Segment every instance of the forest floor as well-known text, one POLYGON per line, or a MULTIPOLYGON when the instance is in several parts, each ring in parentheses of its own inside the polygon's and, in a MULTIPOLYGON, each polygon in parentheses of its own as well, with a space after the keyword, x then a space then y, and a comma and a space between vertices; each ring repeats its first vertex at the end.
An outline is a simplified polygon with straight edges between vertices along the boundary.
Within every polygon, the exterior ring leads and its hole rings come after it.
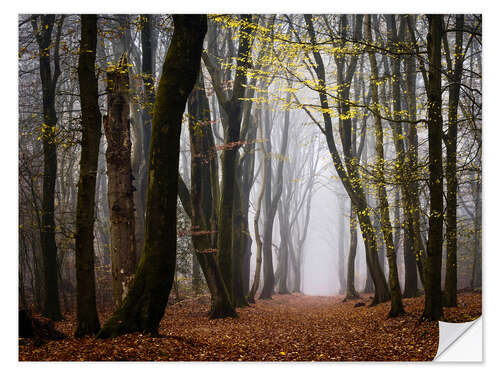
MULTIPOLYGON (((322 297, 293 294, 289 295, 275 295, 272 300, 258 300, 256 305, 238 309, 239 318, 208 320, 209 296, 187 300, 168 306, 160 326, 160 339, 140 334, 130 334, 112 339, 99 340, 89 337, 79 339, 71 338, 43 343, 30 339, 19 339, 19 361, 257 361, 424 361, 433 359, 438 349, 438 322, 418 322, 424 306, 424 297, 404 299, 405 317, 387 318, 390 302, 368 307, 371 301, 369 295, 362 295, 359 300, 343 302, 342 296, 322 297), (353 306, 360 302, 366 305, 358 307, 353 306)), ((452 322, 469 321, 481 316, 481 293, 460 293, 459 298, 459 308, 444 308, 445 320, 452 322)), ((56 328, 71 337, 76 327, 76 320, 73 314, 64 321, 55 323, 56 328)), ((111 312, 107 312, 100 315, 101 323, 111 312)))

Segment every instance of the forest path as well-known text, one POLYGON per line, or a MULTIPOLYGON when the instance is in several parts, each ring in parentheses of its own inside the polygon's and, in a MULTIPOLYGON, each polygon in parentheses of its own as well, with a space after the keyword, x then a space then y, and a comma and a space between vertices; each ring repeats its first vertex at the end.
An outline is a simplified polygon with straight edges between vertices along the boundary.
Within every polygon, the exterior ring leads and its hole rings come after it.
MULTIPOLYGON (((20 360, 125 360, 190 361, 331 361, 396 360, 400 361, 423 360, 432 360, 438 348, 438 323, 417 323, 423 309, 423 297, 403 300, 408 315, 388 320, 389 302, 369 308, 369 295, 362 295, 360 300, 343 302, 340 296, 322 297, 294 294, 290 295, 274 295, 272 300, 257 300, 257 304, 249 307, 238 309, 239 318, 208 320, 207 314, 209 302, 207 297, 186 300, 168 307, 160 326, 161 339, 139 334, 129 334, 115 339, 97 340, 90 337, 49 342, 39 347, 32 345, 19 345, 20 360), (353 307, 358 302, 366 303, 360 307, 353 307)), ((445 313, 454 320, 469 320, 481 314, 481 294, 459 294, 460 309, 445 309, 445 313)), ((55 325, 59 329, 70 335, 75 325, 74 318, 55 325)))

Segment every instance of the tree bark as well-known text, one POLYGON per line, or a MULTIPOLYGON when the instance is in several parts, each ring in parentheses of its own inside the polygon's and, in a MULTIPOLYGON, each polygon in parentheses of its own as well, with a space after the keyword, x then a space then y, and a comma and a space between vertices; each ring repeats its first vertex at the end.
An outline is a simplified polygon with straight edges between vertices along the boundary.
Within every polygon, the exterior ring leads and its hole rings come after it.
POLYGON ((94 250, 94 218, 96 181, 101 131, 101 115, 98 100, 98 81, 95 70, 97 35, 97 15, 81 15, 81 25, 82 25, 78 71, 82 119, 82 132, 80 170, 77 201, 75 246, 76 262, 77 302, 77 328, 75 333, 76 337, 97 333, 100 327, 96 305, 95 287, 94 250))
POLYGON ((351 201, 350 218, 349 224, 350 232, 350 245, 348 257, 347 275, 346 292, 346 300, 359 298, 359 295, 355 287, 355 260, 357 249, 357 240, 358 236, 357 229, 357 225, 355 208, 351 201))
POLYGON ((43 186, 41 232, 41 243, 44 286, 43 315, 54 320, 62 320, 59 302, 58 279, 57 247, 55 239, 55 217, 54 210, 55 186, 57 175, 57 142, 56 135, 57 117, 55 107, 55 91, 58 78, 60 74, 59 61, 59 43, 63 19, 60 15, 56 39, 52 41, 52 33, 55 21, 55 15, 40 15, 40 25, 38 25, 37 16, 32 18, 33 31, 39 47, 39 66, 42 89, 43 122, 42 126, 43 168, 43 186), (54 72, 51 72, 51 48, 54 42, 54 72))
MULTIPOLYGON (((416 68, 416 56, 410 56, 404 59, 406 74, 407 95, 406 96, 410 122, 408 125, 408 161, 407 165, 408 185, 409 196, 408 203, 410 214, 407 218, 409 235, 413 242, 411 249, 413 251, 419 275, 422 282, 425 278, 425 272, 424 267, 426 252, 422 238, 421 230, 420 211, 420 204, 418 180, 419 173, 418 164, 418 145, 419 143, 417 129, 415 121, 417 117, 416 94, 416 81, 417 77, 416 68)), ((407 21, 407 25, 412 33, 411 27, 414 25, 413 19, 414 15, 408 15, 407 21)))
MULTIPOLYGON (((257 204, 256 212, 254 218, 254 232, 257 250, 256 257, 256 265, 254 277, 252 285, 247 298, 249 303, 255 303, 255 296, 257 291, 259 287, 261 272, 262 258, 262 242, 259 230, 259 224, 262 202, 265 193, 266 185, 266 179, 267 169, 265 161, 266 157, 266 151, 264 145, 261 143, 260 145, 262 153, 262 180, 261 189, 258 197, 257 204)), ((259 128, 259 139, 263 140, 263 133, 262 129, 263 125, 261 121, 259 128)))
POLYGON ((339 288, 339 294, 343 294, 346 293, 346 287, 345 252, 345 227, 345 200, 343 196, 338 196, 339 217, 338 250, 338 266, 339 288))
MULTIPOLYGON (((452 71, 449 90, 448 133, 445 142, 447 154, 446 161, 446 178, 447 184, 446 199, 447 203, 446 210, 446 269, 444 297, 444 306, 451 307, 457 307, 457 198, 458 190, 457 167, 457 143, 458 121, 458 108, 463 67, 463 60, 462 49, 463 35, 464 15, 457 15, 455 18, 456 22, 455 51, 454 50, 455 63, 453 68, 450 60, 447 69, 452 71)), ((445 44, 447 47, 447 38, 445 35, 445 44)))
POLYGON ((430 203, 429 230, 427 250, 427 257, 425 267, 425 307, 421 319, 434 321, 441 319, 443 315, 442 304, 441 279, 443 233, 443 181, 442 158, 442 115, 441 108, 442 104, 441 91, 441 45, 443 32, 441 15, 428 15, 429 27, 427 38, 427 48, 429 61, 428 86, 427 94, 428 102, 428 127, 429 149, 429 167, 430 203))
POLYGON ((224 147, 221 158, 222 166, 222 175, 221 194, 218 219, 219 219, 217 244, 218 245, 217 260, 225 283, 229 290, 230 296, 233 296, 233 279, 232 270, 233 266, 232 229, 236 173, 236 167, 240 137, 241 122, 242 114, 242 105, 241 100, 244 96, 247 70, 250 66, 251 32, 251 15, 243 15, 242 18, 243 23, 240 29, 240 37, 236 70, 231 99, 222 104, 227 114, 228 120, 224 142, 224 147))
POLYGON ((288 277, 288 266, 289 242, 290 234, 288 230, 287 221, 285 217, 285 213, 282 207, 279 207, 278 212, 279 219, 280 225, 280 244, 279 253, 278 268, 280 272, 280 275, 278 287, 278 294, 289 294, 287 285, 288 277))
MULTIPOLYGON (((375 172, 377 179, 376 183, 378 200, 380 205, 380 214, 382 230, 385 244, 389 268, 389 280, 391 295, 391 309, 388 316, 392 317, 402 315, 405 313, 402 302, 401 291, 400 287, 392 229, 392 224, 390 218, 389 207, 384 178, 385 178, 384 139, 382 123, 380 113, 380 106, 378 96, 378 68, 374 52, 370 49, 369 54, 371 69, 370 81, 375 121, 376 151, 376 170, 375 172)), ((371 33, 371 16, 366 14, 366 35, 369 44, 372 40, 371 33)))
POLYGON ((218 186, 212 183, 215 175, 217 181, 217 157, 211 125, 210 109, 203 81, 203 77, 200 72, 198 83, 191 95, 188 102, 189 118, 189 129, 191 149, 191 194, 190 199, 192 210, 191 218, 192 230, 192 237, 195 254, 205 276, 212 298, 210 318, 222 318, 230 316, 237 316, 215 258, 216 248, 215 238, 212 232, 216 229, 216 217, 218 190, 218 186))
POLYGON ((106 152, 108 183, 108 199, 110 214, 111 266, 112 270, 113 302, 116 309, 119 306, 129 289, 136 266, 135 219, 133 193, 136 188, 132 185, 131 142, 130 134, 129 105, 130 89, 126 54, 123 54, 116 66, 107 69, 107 100, 108 114, 104 118, 104 130, 107 141, 107 148, 106 152))
POLYGON ((206 15, 174 15, 174 33, 166 56, 154 106, 152 139, 150 152, 144 250, 129 291, 121 305, 98 333, 99 338, 115 337, 122 334, 139 331, 157 335, 159 323, 163 316, 174 278, 176 259, 176 221, 179 155, 181 124, 186 102, 199 74, 202 48, 207 26, 206 15))

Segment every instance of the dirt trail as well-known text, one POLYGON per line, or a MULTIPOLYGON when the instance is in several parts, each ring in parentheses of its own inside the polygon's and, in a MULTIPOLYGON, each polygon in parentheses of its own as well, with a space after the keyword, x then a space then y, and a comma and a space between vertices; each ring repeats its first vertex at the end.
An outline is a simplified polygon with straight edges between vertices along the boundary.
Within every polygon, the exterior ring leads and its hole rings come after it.
MULTIPOLYGON (((160 327, 161 339, 138 334, 132 334, 113 339, 97 340, 89 337, 81 339, 69 339, 51 342, 39 347, 30 344, 19 346, 19 360, 88 360, 227 361, 377 361, 397 360, 401 361, 432 360, 438 348, 438 323, 417 323, 423 308, 423 297, 403 300, 408 315, 392 319, 386 319, 389 308, 388 302, 369 308, 370 299, 366 294, 358 301, 342 302, 342 297, 318 297, 299 295, 275 295, 272 300, 258 300, 256 305, 238 310, 239 319, 210 320, 205 316, 209 306, 207 298, 188 300, 168 307, 160 327), (360 301, 364 306, 354 307, 360 301)), ((481 294, 468 294, 459 295, 459 309, 445 309, 445 313, 452 321, 469 320, 481 315, 481 294)), ((75 322, 73 318, 55 325, 58 329, 68 334, 74 330, 75 322)))

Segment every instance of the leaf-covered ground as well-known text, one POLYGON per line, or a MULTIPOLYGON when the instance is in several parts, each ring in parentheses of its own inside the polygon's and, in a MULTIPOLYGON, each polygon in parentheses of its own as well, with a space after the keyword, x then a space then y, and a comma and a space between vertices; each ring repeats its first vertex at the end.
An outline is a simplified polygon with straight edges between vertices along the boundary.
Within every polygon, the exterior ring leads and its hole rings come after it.
MULTIPOLYGON (((233 319, 209 320, 206 315, 209 307, 207 297, 187 300, 168 307, 160 327, 161 338, 153 338, 146 335, 132 334, 113 339, 99 340, 89 337, 78 339, 73 338, 41 344, 32 340, 21 339, 19 345, 19 361, 120 361, 124 360, 145 361, 389 361, 419 361, 432 360, 438 349, 438 322, 417 322, 423 309, 423 297, 403 300, 407 315, 387 320, 388 303, 369 308, 370 298, 364 294, 360 300, 343 302, 341 297, 317 297, 296 295, 275 295, 272 300, 258 300, 256 305, 238 310, 239 318, 233 319), (354 307, 360 301, 364 306, 354 307)), ((481 316, 481 293, 465 293, 459 295, 459 308, 445 308, 445 319, 452 322, 469 321, 481 316)), ((75 328, 75 319, 72 315, 65 321, 54 324, 56 328, 70 336, 75 328)), ((101 315, 101 321, 110 314, 101 315)))

